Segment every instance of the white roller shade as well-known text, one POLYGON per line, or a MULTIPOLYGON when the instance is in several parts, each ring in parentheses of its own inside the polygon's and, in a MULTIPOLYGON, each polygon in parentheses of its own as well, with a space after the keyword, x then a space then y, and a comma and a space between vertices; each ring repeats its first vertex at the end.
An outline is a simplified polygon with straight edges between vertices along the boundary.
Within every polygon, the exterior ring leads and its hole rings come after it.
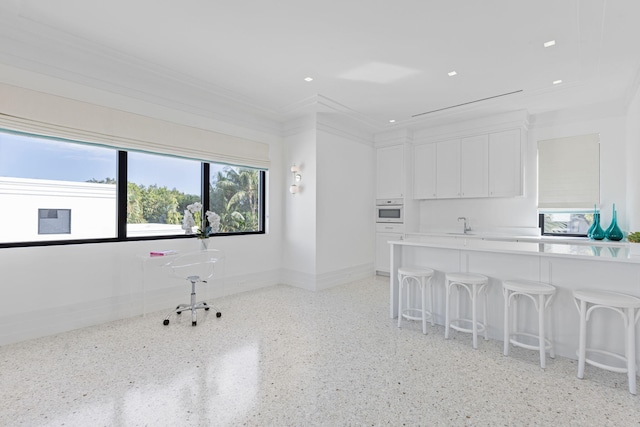
POLYGON ((101 144, 123 149, 143 150, 151 152, 176 155, 200 160, 218 162, 260 168, 269 168, 269 145, 215 132, 178 124, 88 103, 8 85, 0 84, 0 127, 11 130, 101 144))
POLYGON ((594 134, 538 141, 538 209, 588 209, 599 203, 600 190, 599 179, 600 175, 599 148, 599 134, 594 134))

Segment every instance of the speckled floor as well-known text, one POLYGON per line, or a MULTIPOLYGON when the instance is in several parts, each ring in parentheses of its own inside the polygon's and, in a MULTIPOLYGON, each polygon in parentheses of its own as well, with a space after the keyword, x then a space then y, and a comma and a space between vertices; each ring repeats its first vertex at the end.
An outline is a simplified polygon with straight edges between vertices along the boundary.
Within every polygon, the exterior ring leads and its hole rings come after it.
POLYGON ((453 333, 452 339, 444 341, 442 327, 429 327, 428 335, 422 335, 419 323, 411 322, 400 330, 388 316, 388 278, 374 278, 315 293, 281 285, 213 301, 224 314, 219 320, 212 311, 199 317, 198 327, 191 327, 189 315, 163 327, 164 311, 0 348, 0 425, 7 426, 351 426, 403 425, 420 426, 523 425, 640 426, 640 398, 628 394, 625 375, 588 367, 584 381, 576 378, 576 362, 564 358, 549 359, 546 371, 539 369, 536 352, 515 348, 509 358, 502 355, 500 341, 481 342, 479 350, 472 351, 468 334, 453 333))

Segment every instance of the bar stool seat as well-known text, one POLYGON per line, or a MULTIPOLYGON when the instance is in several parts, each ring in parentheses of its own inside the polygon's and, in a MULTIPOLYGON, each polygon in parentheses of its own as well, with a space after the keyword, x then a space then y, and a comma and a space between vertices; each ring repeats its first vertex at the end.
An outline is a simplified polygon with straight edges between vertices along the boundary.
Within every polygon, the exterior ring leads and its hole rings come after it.
POLYGON ((549 351, 551 359, 555 357, 553 342, 552 328, 550 327, 548 331, 549 339, 546 338, 545 319, 545 312, 552 300, 556 292, 556 288, 549 284, 539 282, 519 280, 508 280, 503 282, 504 310, 504 355, 509 356, 509 344, 528 349, 540 351, 540 365, 543 370, 546 366, 546 351, 549 351), (533 304, 538 315, 538 333, 537 335, 518 330, 517 320, 518 302, 520 296, 524 296, 532 300, 533 304), (528 344, 518 339, 522 337, 528 337, 537 339, 537 345, 528 344))
POLYGON ((486 288, 489 282, 488 277, 480 274, 456 272, 458 273, 446 273, 445 277, 446 287, 445 329, 445 339, 449 339, 449 332, 451 328, 458 331, 472 334, 473 348, 477 350, 477 334, 483 332, 485 340, 489 340, 486 327, 486 309, 487 303, 486 288), (471 303, 471 319, 460 317, 460 289, 464 290, 468 293, 471 303), (450 301, 450 297, 452 289, 458 289, 456 318, 451 319, 450 301), (477 302, 479 296, 484 296, 483 301, 483 321, 479 322, 477 318, 477 302), (463 327, 462 324, 470 324, 470 328, 463 327))
POLYGON ((403 319, 416 320, 422 320, 423 335, 427 333, 426 326, 428 319, 434 326, 433 303, 433 289, 431 285, 431 279, 435 271, 427 268, 402 267, 398 269, 399 290, 398 303, 398 327, 400 328, 403 319), (420 289, 421 299, 421 304, 419 308, 416 303, 411 301, 411 294, 409 286, 414 285, 420 289), (403 309, 403 293, 405 294, 406 300, 406 305, 403 309), (429 294, 429 307, 427 310, 427 290, 429 294))
POLYGON ((575 290, 573 294, 575 303, 580 315, 580 327, 578 355, 578 378, 584 378, 585 363, 607 370, 620 373, 627 373, 630 393, 636 395, 636 373, 637 375, 635 340, 635 325, 640 317, 640 298, 625 294, 607 291, 583 290, 575 290), (587 338, 587 323, 593 311, 599 309, 609 309, 619 314, 622 318, 625 331, 625 354, 621 355, 602 349, 587 348, 586 344, 587 338), (623 362, 626 366, 622 367, 610 365, 587 358, 587 353, 597 353, 612 357, 623 362))

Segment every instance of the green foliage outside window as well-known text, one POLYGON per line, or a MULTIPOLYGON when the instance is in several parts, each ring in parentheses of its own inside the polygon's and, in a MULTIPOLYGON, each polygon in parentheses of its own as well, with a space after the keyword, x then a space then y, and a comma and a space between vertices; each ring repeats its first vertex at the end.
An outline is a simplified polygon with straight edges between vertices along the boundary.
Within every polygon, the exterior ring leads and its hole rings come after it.
POLYGON ((260 174, 258 170, 245 168, 226 167, 211 178, 210 189, 210 210, 216 212, 221 218, 221 227, 220 232, 234 232, 259 231, 259 196, 260 174))
MULTIPOLYGON (((210 191, 210 205, 209 209, 220 216, 220 233, 259 231, 259 210, 260 171, 252 169, 233 167, 225 167, 222 171, 217 173, 211 180, 210 191)), ((186 194, 175 189, 170 190, 166 187, 160 187, 156 185, 146 186, 129 182, 127 186, 127 224, 155 223, 166 224, 181 224, 186 206, 200 201, 200 195, 186 194)), ((92 180, 92 182, 115 183, 112 179, 108 178, 103 181, 92 180)))

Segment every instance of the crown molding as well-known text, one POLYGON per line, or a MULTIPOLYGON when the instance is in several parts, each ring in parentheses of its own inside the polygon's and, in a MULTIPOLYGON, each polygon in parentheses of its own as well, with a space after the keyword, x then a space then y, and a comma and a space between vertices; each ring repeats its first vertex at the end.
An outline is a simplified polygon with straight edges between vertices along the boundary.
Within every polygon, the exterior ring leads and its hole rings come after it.
MULTIPOLYGON (((71 82, 75 84, 116 94, 180 111, 226 122, 273 134, 280 134, 282 117, 277 111, 261 106, 230 91, 192 77, 140 59, 35 22, 18 15, 13 17, 5 15, 0 17, 0 63, 34 73, 71 82), (64 64, 56 59, 64 56, 64 64)), ((23 86, 29 82, 23 81, 23 86)))

